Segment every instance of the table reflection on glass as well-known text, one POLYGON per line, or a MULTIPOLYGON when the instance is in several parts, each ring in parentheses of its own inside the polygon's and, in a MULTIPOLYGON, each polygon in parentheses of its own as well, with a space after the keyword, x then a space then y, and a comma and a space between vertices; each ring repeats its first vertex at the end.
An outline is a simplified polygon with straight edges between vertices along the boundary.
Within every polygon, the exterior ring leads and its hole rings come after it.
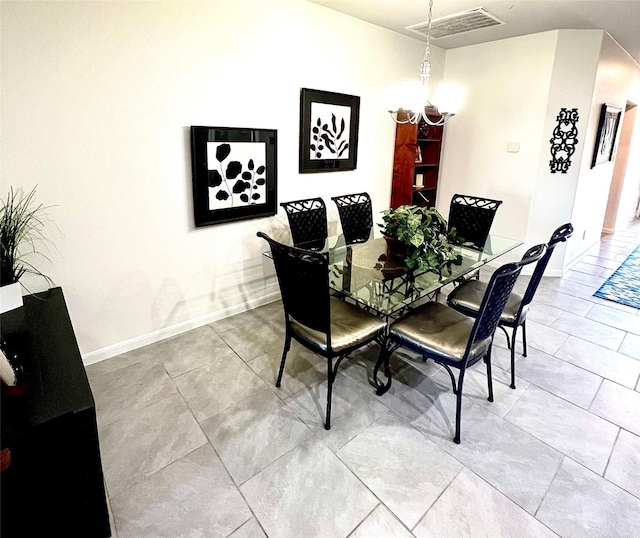
MULTIPOLYGON (((482 250, 468 247, 456 246, 456 250, 462 257, 462 264, 443 269, 440 274, 432 271, 420 272, 409 272, 401 259, 388 253, 386 240, 373 234, 365 241, 347 244, 342 235, 328 237, 323 245, 313 244, 313 251, 326 253, 329 261, 329 278, 331 288, 345 299, 349 299, 382 317, 396 317, 413 304, 422 299, 432 296, 444 286, 477 269, 521 245, 520 241, 490 234, 482 250)), ((267 257, 271 258, 271 251, 263 253, 267 257)))

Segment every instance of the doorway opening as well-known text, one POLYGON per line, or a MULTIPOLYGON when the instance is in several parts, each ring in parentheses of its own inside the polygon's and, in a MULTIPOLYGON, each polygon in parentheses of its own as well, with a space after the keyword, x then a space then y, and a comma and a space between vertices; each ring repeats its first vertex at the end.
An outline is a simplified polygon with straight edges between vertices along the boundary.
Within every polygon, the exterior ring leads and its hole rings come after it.
POLYGON ((617 229, 624 228, 631 221, 638 216, 637 213, 640 208, 640 177, 627 177, 627 165, 629 160, 631 143, 638 108, 636 104, 627 102, 625 108, 614 166, 613 175, 608 198, 602 234, 612 234, 617 229))

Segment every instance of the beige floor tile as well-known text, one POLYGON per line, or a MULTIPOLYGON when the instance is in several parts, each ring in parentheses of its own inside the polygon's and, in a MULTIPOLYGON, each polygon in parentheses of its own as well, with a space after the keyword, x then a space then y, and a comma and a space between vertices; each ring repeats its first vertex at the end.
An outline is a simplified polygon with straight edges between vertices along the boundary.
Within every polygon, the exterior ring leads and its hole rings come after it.
POLYGON ((447 538, 455 536, 486 537, 511 537, 520 536, 553 538, 555 534, 520 507, 476 475, 467 469, 464 469, 430 509, 414 530, 414 535, 419 538, 447 538))
POLYGON ((226 536, 250 518, 251 512, 210 445, 206 445, 162 469, 112 500, 119 538, 136 538, 147 536, 173 538, 179 536, 226 536))
POLYGON ((312 438, 293 449, 239 488, 269 538, 312 538, 328 536, 347 536, 378 504, 378 500, 326 446, 312 438))
POLYGON ((586 274, 582 272, 570 270, 563 278, 563 282, 567 280, 573 282, 597 289, 606 281, 606 277, 602 277, 586 274))
POLYGON ((609 308, 603 305, 595 305, 586 316, 587 318, 624 331, 640 336, 640 316, 635 315, 635 313, 625 312, 615 309, 609 308))
POLYGON ((588 537, 600 538, 621 537, 634 537, 640 535, 640 500, 608 481, 566 457, 560 470, 554 480, 536 516, 539 520, 562 537, 588 537))
POLYGON ((412 421, 412 425, 467 467, 532 515, 539 505, 562 460, 562 454, 506 420, 475 404, 463 405, 461 435, 461 442, 458 446, 452 440, 455 412, 454 397, 430 413, 425 413, 420 419, 412 421), (442 419, 443 412, 448 414, 448 424, 443 433, 442 419))
POLYGON ((180 395, 176 394, 142 409, 130 413, 100 430, 100 441, 103 470, 109 495, 116 495, 203 445, 207 443, 207 439, 180 395))
POLYGON ((264 532, 255 518, 252 518, 244 524, 232 534, 228 538, 266 538, 264 532))
POLYGON ((586 289, 587 285, 578 281, 572 280, 566 277, 561 278, 553 277, 543 277, 539 285, 538 292, 540 289, 547 290, 551 290, 571 296, 576 297, 580 296, 584 291, 586 289))
MULTIPOLYGON (((554 354, 560 348, 567 338, 567 333, 555 328, 556 321, 549 327, 534 322, 530 320, 527 323, 527 345, 549 354, 554 354)), ((522 348, 520 342, 522 342, 522 333, 520 330, 517 337, 518 343, 516 350, 521 352, 522 348)), ((567 314, 563 313, 558 319, 567 314)))
POLYGON ((125 415, 148 406, 170 396, 177 394, 177 389, 174 383, 170 378, 162 364, 153 362, 140 362, 95 378, 91 382, 91 387, 96 405, 97 416, 100 427, 104 427, 125 415))
POLYGON ((625 336, 625 332, 619 329, 566 312, 565 312, 553 323, 551 327, 563 333, 572 335, 612 350, 617 350, 625 336))
POLYGON ((543 325, 549 326, 562 314, 562 310, 546 304, 537 302, 532 302, 530 309, 527 315, 527 319, 543 325))
POLYGON ((295 416, 279 398, 269 388, 264 388, 233 406, 201 423, 202 428, 237 485, 243 483, 294 447, 312 435, 311 430, 295 416))
POLYGON ((521 357, 516 364, 516 372, 518 376, 570 402, 583 408, 588 409, 602 382, 601 377, 572 364, 532 348, 529 352, 527 357, 521 357))
POLYGON ((615 445, 607 468, 604 477, 639 498, 640 498, 640 437, 625 430, 621 430, 615 445))
POLYGON ((377 421, 338 451, 337 455, 372 492, 409 528, 413 528, 429 507, 462 469, 461 464, 413 428, 401 422, 394 416, 388 415, 377 421))
POLYGON ((640 393, 612 382, 605 380, 597 394, 590 408, 591 412, 637 435, 640 435, 640 393))
POLYGON ((247 397, 266 386, 263 380, 240 359, 235 354, 227 357, 217 357, 212 359, 206 364, 175 378, 175 384, 194 414, 197 420, 201 421, 213 416, 247 397))
POLYGON ((514 425, 529 433, 560 452, 567 455, 595 472, 603 474, 618 432, 618 427, 546 391, 532 385, 511 409, 505 418, 514 425))
POLYGON ((205 326, 200 328, 166 340, 157 346, 158 357, 171 377, 178 376, 205 364, 213 357, 226 357, 234 354, 233 350, 216 334, 210 326, 205 326))
POLYGON ((379 504, 371 513, 358 527, 353 533, 349 535, 349 538, 412 538, 413 536, 392 513, 391 511, 382 504, 379 504))
POLYGON ((273 389, 280 398, 284 399, 317 382, 321 382, 327 378, 327 360, 301 346, 292 346, 287 355, 280 388, 275 386, 279 371, 282 355, 282 350, 272 350, 248 362, 248 366, 269 386, 273 389))
POLYGON ((640 374, 640 360, 636 360, 617 352, 591 343, 571 335, 554 355, 559 358, 612 381, 633 388, 640 374))

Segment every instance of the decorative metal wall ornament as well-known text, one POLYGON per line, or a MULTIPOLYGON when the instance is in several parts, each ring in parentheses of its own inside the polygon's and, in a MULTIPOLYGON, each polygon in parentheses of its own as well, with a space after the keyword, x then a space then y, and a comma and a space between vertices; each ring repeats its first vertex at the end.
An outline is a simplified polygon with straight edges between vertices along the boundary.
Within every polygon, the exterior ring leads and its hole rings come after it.
POLYGON ((578 140, 577 136, 578 132, 577 128, 577 124, 579 117, 577 108, 568 109, 562 107, 556 119, 557 123, 558 122, 553 132, 553 136, 550 140, 551 145, 550 150, 552 158, 549 164, 551 173, 567 173, 571 163, 571 157, 575 151, 578 140))
POLYGON ((276 202, 276 184, 277 130, 259 129, 191 126, 192 171, 195 226, 200 226, 275 215, 277 211, 276 202))

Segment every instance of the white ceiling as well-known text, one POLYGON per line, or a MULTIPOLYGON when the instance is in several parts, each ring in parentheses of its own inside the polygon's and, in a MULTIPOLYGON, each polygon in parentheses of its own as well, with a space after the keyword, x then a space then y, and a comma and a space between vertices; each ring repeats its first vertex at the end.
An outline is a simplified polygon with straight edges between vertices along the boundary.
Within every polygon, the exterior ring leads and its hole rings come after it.
MULTIPOLYGON (((477 30, 463 34, 432 40, 433 45, 448 49, 556 29, 604 29, 640 64, 640 0, 434 0, 433 19, 481 6, 507 23, 503 25, 477 30)), ((426 21, 428 10, 428 0, 307 0, 419 40, 425 40, 411 31, 404 30, 406 26, 426 21)))

